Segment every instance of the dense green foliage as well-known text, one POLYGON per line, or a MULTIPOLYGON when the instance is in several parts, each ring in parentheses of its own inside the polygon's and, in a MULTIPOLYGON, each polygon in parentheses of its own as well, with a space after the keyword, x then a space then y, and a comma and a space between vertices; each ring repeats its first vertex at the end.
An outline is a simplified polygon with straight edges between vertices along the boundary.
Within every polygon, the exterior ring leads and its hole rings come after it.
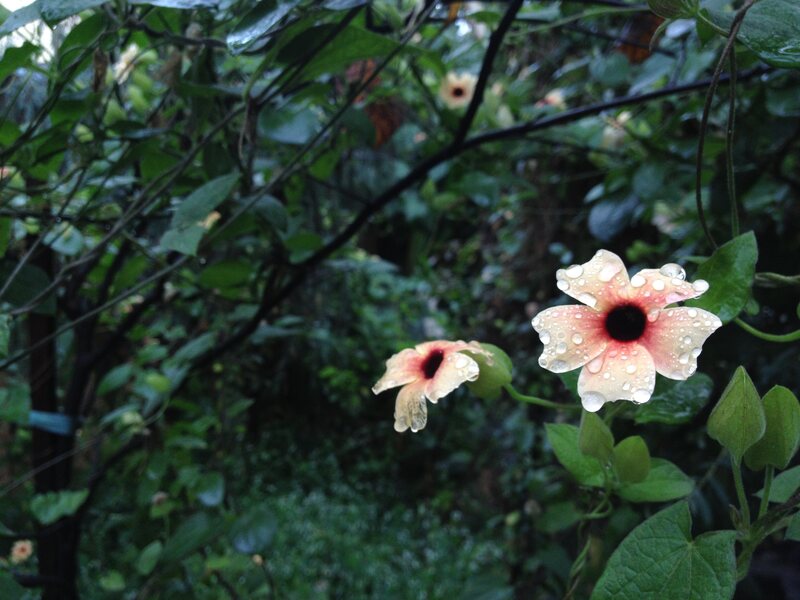
POLYGON ((526 1, 440 4, 405 0, 42 0, 13 13, 0 9, 0 516, 0 598, 220 598, 693 598, 781 598, 797 587, 800 420, 798 350, 800 223, 800 10, 792 0, 526 1), (599 247, 614 251, 633 272, 676 261, 711 288, 688 305, 713 312, 725 325, 706 342, 696 375, 679 383, 659 376, 652 399, 641 406, 621 401, 580 417, 576 370, 557 376, 537 364, 541 346, 529 322, 542 309, 566 302, 553 277, 557 269, 588 261, 599 247), (375 396, 370 391, 391 354, 429 339, 480 340, 500 358, 497 365, 477 355, 483 376, 431 406, 425 430, 400 434, 391 429, 395 390, 375 396), (18 557, 25 539, 33 541, 33 556, 18 557))

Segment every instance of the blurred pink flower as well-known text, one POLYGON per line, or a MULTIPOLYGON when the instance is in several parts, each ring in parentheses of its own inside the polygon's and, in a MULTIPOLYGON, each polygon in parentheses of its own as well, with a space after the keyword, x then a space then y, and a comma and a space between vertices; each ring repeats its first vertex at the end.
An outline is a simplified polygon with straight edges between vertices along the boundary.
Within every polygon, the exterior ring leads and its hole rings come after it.
POLYGON ((443 102, 451 109, 456 109, 464 107, 468 105, 472 99, 477 81, 477 77, 468 73, 459 74, 451 72, 446 75, 440 86, 439 95, 443 102))
POLYGON ((11 550, 10 559, 13 564, 20 564, 28 560, 33 555, 33 543, 29 540, 19 540, 14 542, 11 550))
POLYGON ((426 399, 435 404, 441 398, 450 393, 465 382, 476 380, 480 373, 479 364, 461 351, 492 356, 476 342, 471 342, 438 340, 422 343, 413 348, 404 349, 387 360, 385 373, 372 388, 374 394, 378 394, 388 389, 403 386, 398 393, 395 406, 395 431, 402 432, 410 428, 414 433, 425 427, 427 420, 427 410, 426 399))
POLYGON ((578 383, 578 390, 584 409, 596 412, 607 402, 620 399, 641 403, 649 401, 654 388, 656 371, 669 379, 685 380, 695 372, 703 343, 722 323, 716 315, 698 308, 667 306, 675 303, 697 297, 710 287, 705 280, 685 281, 685 271, 677 264, 668 264, 658 269, 644 269, 630 278, 622 261, 615 253, 600 249, 589 262, 556 271, 557 287, 585 305, 566 305, 546 309, 533 317, 532 324, 544 346, 539 365, 553 372, 560 373, 582 367, 578 383))

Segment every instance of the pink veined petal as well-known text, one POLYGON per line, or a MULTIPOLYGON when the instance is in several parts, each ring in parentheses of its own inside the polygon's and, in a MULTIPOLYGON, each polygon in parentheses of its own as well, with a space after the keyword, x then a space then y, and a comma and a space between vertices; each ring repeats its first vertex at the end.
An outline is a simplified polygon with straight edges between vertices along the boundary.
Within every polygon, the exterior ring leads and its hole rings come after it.
POLYGON ((646 332, 641 342, 648 350, 652 357, 657 371, 664 376, 671 379, 684 380, 691 376, 697 370, 697 358, 700 354, 705 340, 723 324, 716 315, 698 308, 684 307, 675 307, 660 311, 659 319, 649 324, 646 332))
POLYGON ((441 398, 445 396, 467 381, 474 381, 478 378, 480 371, 478 363, 467 355, 457 351, 447 353, 432 379, 428 380, 425 385, 425 394, 432 403, 436 403, 441 398))
POLYGON ((599 250, 591 260, 581 265, 574 265, 566 269, 559 269, 556 274, 558 288, 562 291, 591 308, 601 311, 605 310, 625 298, 629 287, 629 281, 625 265, 617 255, 607 250, 599 250))
POLYGON ((637 302, 648 312, 652 309, 659 309, 674 303, 691 299, 699 296, 707 290, 709 286, 704 280, 697 280, 692 283, 683 280, 677 273, 683 274, 683 270, 677 265, 670 264, 658 269, 645 269, 640 271, 630 279, 630 286, 629 297, 637 302))
POLYGON ((424 357, 428 355, 431 351, 440 350, 444 353, 459 351, 465 349, 477 349, 482 351, 475 341, 468 343, 461 340, 454 341, 442 340, 432 340, 434 341, 424 342, 415 346, 415 350, 424 357))
POLYGON ((584 409, 590 412, 596 412, 607 402, 619 400, 629 400, 639 404, 649 401, 654 389, 656 372, 653 360, 646 348, 638 343, 611 343, 605 352, 585 365, 580 374, 578 382, 578 390, 584 409))
POLYGON ((389 358, 386 362, 386 369, 385 373, 376 383, 372 388, 373 393, 377 395, 385 390, 407 384, 421 378, 423 375, 420 369, 420 364, 421 356, 415 349, 405 349, 389 358))
POLYGON ((566 305, 547 309, 537 314, 531 322, 545 347, 539 358, 539 365, 555 373, 560 373, 572 370, 582 366, 602 353, 610 341, 604 327, 604 315, 588 307, 579 305, 566 305))
POLYGON ((427 406, 424 391, 425 386, 423 382, 413 382, 400 389, 396 400, 394 416, 395 420, 394 425, 394 429, 398 432, 403 432, 410 428, 413 432, 417 432, 425 427, 427 420, 427 406))

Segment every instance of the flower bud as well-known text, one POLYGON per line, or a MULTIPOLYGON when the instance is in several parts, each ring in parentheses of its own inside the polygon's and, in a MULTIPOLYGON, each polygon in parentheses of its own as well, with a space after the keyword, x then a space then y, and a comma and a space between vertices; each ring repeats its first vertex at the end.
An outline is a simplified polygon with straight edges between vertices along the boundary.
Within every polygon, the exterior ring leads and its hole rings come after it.
POLYGON ((479 343, 479 345, 488 355, 476 352, 472 352, 468 349, 460 351, 468 354, 478 363, 480 370, 479 378, 467 384, 471 392, 480 398, 492 401, 500 396, 503 386, 511 382, 513 366, 509 357, 502 349, 491 344, 479 343))

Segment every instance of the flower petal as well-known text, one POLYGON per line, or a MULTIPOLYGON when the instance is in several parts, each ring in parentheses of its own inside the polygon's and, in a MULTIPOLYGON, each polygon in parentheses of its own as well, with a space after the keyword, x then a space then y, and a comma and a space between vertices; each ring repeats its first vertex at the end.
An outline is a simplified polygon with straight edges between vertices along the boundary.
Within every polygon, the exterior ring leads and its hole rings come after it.
POLYGON ((386 372, 371 389, 376 395, 388 389, 410 383, 420 378, 421 374, 419 365, 421 357, 419 353, 413 349, 405 349, 391 357, 386 362, 386 372))
POLYGON ((400 389, 396 401, 394 416, 395 419, 394 428, 397 432, 403 432, 410 428, 413 432, 417 432, 425 427, 427 420, 427 405, 424 393, 424 383, 420 382, 415 382, 407 385, 400 389))
POLYGON ((558 288, 567 294, 590 307, 601 311, 608 308, 620 300, 625 298, 629 287, 629 281, 625 265, 617 255, 607 250, 599 250, 590 261, 581 265, 574 265, 566 269, 559 269, 556 274, 558 288))
POLYGON ((428 380, 425 385, 425 394, 432 403, 436 403, 441 398, 445 396, 467 381, 475 381, 480 373, 479 365, 475 360, 465 354, 456 351, 446 353, 442 363, 432 379, 428 380))
POLYGON ((584 409, 590 412, 595 412, 601 408, 604 403, 621 399, 641 403, 648 402, 654 389, 656 372, 653 359, 645 347, 637 343, 610 344, 605 352, 588 363, 581 371, 578 382, 578 390, 584 409))
POLYGON ((543 351, 539 358, 539 365, 555 373, 560 373, 572 370, 582 366, 602 353, 608 344, 608 337, 605 333, 603 315, 589 307, 578 305, 566 305, 547 309, 537 314, 532 321, 532 326, 537 332, 544 346, 543 351))
POLYGON ((710 287, 706 281, 700 279, 693 282, 684 281, 685 273, 678 264, 668 264, 659 269, 645 269, 640 271, 631 278, 630 298, 638 301, 646 310, 650 308, 659 309, 671 304, 700 296, 710 287))
POLYGON ((669 379, 685 380, 697 370, 697 357, 700 355, 704 341, 723 324, 716 315, 702 309, 687 307, 674 307, 661 311, 658 319, 649 325, 645 336, 641 342, 648 350, 652 357, 657 371, 669 379))

